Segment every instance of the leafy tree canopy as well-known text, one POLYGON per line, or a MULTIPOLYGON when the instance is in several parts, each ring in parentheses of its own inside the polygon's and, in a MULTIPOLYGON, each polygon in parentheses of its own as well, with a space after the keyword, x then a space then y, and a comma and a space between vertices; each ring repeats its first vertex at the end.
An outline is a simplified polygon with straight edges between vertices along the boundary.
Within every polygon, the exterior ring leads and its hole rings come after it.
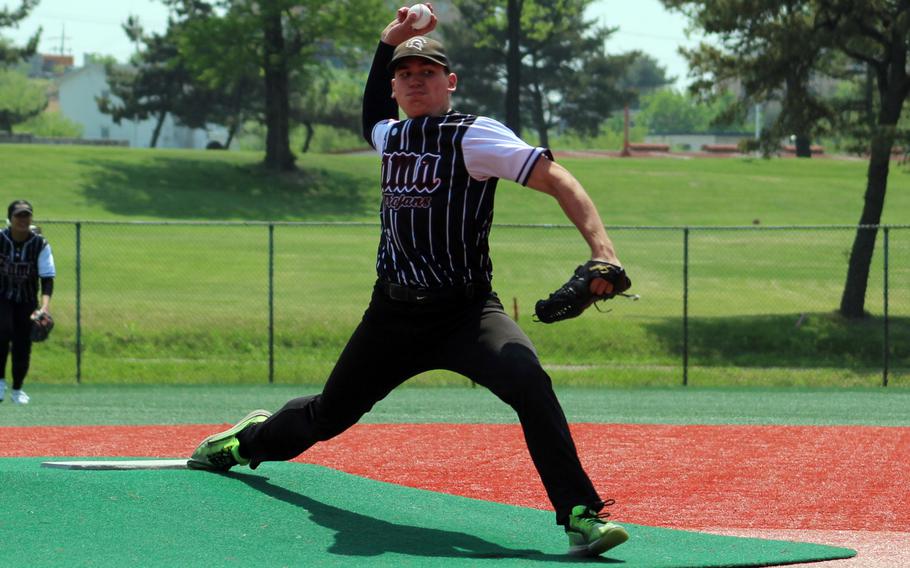
POLYGON ((13 126, 40 114, 47 106, 46 86, 43 82, 28 79, 24 74, 13 70, 0 69, 0 132, 12 133, 13 126))
POLYGON ((606 40, 614 30, 586 19, 583 13, 592 0, 523 0, 506 3, 495 0, 455 0, 459 17, 444 23, 441 29, 454 60, 456 73, 464 69, 465 80, 459 85, 459 99, 472 111, 500 118, 506 114, 505 100, 510 68, 519 76, 521 122, 531 124, 537 130, 541 144, 546 145, 550 130, 556 127, 573 129, 583 133, 596 134, 611 113, 632 98, 633 94, 622 87, 621 80, 635 57, 631 55, 609 55, 604 48, 606 40), (510 7, 513 11, 512 36, 519 49, 509 49, 510 7), (518 66, 513 63, 509 57, 518 57, 518 66))
MULTIPOLYGON (((0 37, 0 66, 6 66, 28 58, 36 52, 41 34, 41 28, 31 37, 25 47, 17 48, 7 39, 0 37)), ((18 7, 14 9, 4 6, 0 8, 0 28, 17 27, 20 21, 26 18, 32 10, 38 5, 40 0, 22 0, 18 7)))

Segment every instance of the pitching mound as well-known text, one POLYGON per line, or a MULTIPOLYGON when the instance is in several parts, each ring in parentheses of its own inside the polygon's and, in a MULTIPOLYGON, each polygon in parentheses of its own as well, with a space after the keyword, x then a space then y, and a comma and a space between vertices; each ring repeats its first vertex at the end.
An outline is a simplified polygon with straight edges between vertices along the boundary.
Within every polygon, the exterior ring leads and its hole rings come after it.
MULTIPOLYGON (((319 466, 295 463, 266 463, 258 471, 220 474, 188 470, 77 470, 41 467, 44 458, 0 459, 0 477, 4 482, 4 512, 1 526, 14 530, 15 538, 4 538, 4 555, 9 558, 27 558, 30 566, 89 565, 98 566, 202 564, 208 566, 236 565, 453 566, 527 566, 527 561, 565 563, 566 539, 549 512, 442 494, 366 479, 319 466)), ((626 567, 763 566, 852 557, 853 550, 812 544, 721 536, 628 524, 631 540, 610 552, 603 561, 621 563, 626 567)))

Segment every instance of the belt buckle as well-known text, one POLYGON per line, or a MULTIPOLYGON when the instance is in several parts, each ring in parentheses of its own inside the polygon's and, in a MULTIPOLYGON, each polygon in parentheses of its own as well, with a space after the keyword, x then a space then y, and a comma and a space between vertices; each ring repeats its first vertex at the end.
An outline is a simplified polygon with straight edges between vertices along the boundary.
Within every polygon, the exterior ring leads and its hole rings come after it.
POLYGON ((430 299, 431 295, 427 292, 422 293, 418 290, 406 287, 398 284, 388 283, 386 287, 388 297, 395 301, 414 303, 421 303, 430 299))
POLYGON ((407 288, 393 283, 388 283, 386 287, 386 291, 389 298, 396 301, 408 301, 409 297, 407 288))

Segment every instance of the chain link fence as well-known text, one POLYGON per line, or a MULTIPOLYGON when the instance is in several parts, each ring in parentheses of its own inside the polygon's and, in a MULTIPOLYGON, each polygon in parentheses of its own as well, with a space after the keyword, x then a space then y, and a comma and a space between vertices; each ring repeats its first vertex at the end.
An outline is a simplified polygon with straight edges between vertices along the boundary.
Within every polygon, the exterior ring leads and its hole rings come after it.
MULTIPOLYGON (((640 299, 617 298, 572 320, 549 326, 532 321, 534 303, 562 284, 577 264, 587 258, 588 248, 573 226, 496 226, 491 237, 495 287, 507 310, 535 342, 543 362, 557 383, 593 385, 908 385, 910 372, 910 225, 880 228, 864 306, 870 316, 849 321, 837 315, 854 237, 858 227, 614 227, 609 230, 640 299)), ((322 383, 368 303, 375 276, 375 255, 379 237, 378 224, 332 223, 45 222, 42 227, 53 248, 58 271, 52 308, 58 326, 48 342, 35 346, 30 380, 48 382, 137 383, 322 383)), ((438 384, 469 383, 463 378, 441 373, 418 379, 438 384)), ((407 344, 390 356, 407 356, 407 344)))

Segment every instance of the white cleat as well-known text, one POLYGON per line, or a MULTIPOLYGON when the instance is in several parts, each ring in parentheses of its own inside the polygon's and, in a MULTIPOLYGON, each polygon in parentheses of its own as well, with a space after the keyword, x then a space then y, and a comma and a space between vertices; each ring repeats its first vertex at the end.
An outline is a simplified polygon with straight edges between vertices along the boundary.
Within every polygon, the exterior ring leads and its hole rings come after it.
POLYGON ((11 398, 13 403, 21 405, 29 404, 31 398, 23 390, 19 389, 20 390, 13 389, 11 392, 11 398))

